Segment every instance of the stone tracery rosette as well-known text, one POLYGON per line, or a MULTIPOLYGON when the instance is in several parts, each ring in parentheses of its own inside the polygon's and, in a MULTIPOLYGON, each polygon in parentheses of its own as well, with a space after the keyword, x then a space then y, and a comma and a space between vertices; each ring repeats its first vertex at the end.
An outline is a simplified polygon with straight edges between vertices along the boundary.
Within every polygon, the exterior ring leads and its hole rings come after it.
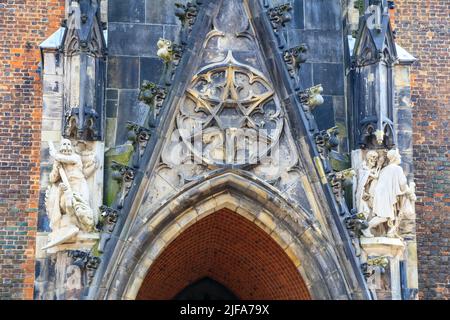
POLYGON ((278 143, 283 127, 283 113, 278 100, 268 80, 258 71, 251 67, 238 62, 234 58, 230 50, 225 60, 221 62, 208 65, 200 70, 193 78, 180 107, 180 113, 177 117, 177 125, 181 138, 191 152, 196 158, 209 165, 220 167, 227 166, 241 166, 247 164, 256 164, 261 157, 265 155, 278 143))

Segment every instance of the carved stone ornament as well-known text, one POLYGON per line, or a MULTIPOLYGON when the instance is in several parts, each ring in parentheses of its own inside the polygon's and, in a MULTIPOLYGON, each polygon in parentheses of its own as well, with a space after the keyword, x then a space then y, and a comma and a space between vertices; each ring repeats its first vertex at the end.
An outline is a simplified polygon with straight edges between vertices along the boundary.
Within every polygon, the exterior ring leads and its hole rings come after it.
POLYGON ((158 50, 157 51, 157 56, 163 60, 166 64, 171 63, 177 65, 180 59, 181 59, 182 47, 181 45, 176 44, 171 41, 166 39, 160 38, 157 43, 158 50))
POLYGON ((272 24, 273 29, 277 31, 278 31, 279 28, 284 27, 287 22, 291 21, 292 17, 289 13, 292 9, 292 5, 288 3, 287 4, 283 4, 270 9, 268 11, 269 18, 272 24))
POLYGON ((87 179, 94 173, 97 168, 97 160, 94 155, 77 154, 74 149, 70 140, 66 139, 62 139, 58 153, 51 142, 49 143, 50 149, 50 154, 54 159, 53 167, 49 177, 50 183, 46 193, 45 201, 47 213, 50 221, 51 232, 48 237, 49 243, 42 249, 52 249, 52 251, 58 251, 63 248, 62 245, 83 246, 83 245, 90 246, 86 242, 98 239, 98 233, 96 227, 98 220, 98 212, 90 206, 90 195, 93 190, 89 190, 87 179))
POLYGON ((135 170, 132 168, 114 161, 112 161, 111 169, 113 170, 112 178, 118 181, 121 187, 120 196, 118 200, 118 205, 116 206, 120 209, 123 207, 124 201, 131 187, 135 177, 135 170))
POLYGON ((283 113, 279 103, 269 82, 261 73, 249 66, 236 62, 230 50, 224 61, 206 66, 194 77, 180 108, 181 113, 177 118, 177 125, 182 139, 194 155, 210 165, 220 166, 229 165, 240 165, 257 162, 260 155, 265 154, 276 145, 283 127, 283 113))
POLYGON ((166 39, 160 38, 157 43, 157 56, 164 61, 164 69, 161 76, 162 80, 166 85, 170 85, 173 77, 175 73, 176 68, 180 62, 183 50, 183 45, 177 44, 171 41, 166 39))
POLYGON ((165 99, 167 94, 167 89, 152 82, 144 80, 141 86, 139 94, 138 99, 143 102, 149 106, 151 110, 150 114, 151 114, 149 121, 149 126, 154 128, 155 123, 165 99))
POLYGON ((305 111, 312 111, 318 106, 323 104, 324 102, 323 96, 320 94, 323 92, 323 88, 321 84, 314 86, 303 91, 299 93, 299 97, 300 101, 303 105, 305 111))
POLYGON ((358 170, 356 193, 356 204, 358 212, 364 215, 368 222, 368 228, 362 232, 364 237, 369 238, 376 236, 381 237, 385 236, 390 237, 399 237, 397 232, 401 220, 404 215, 410 215, 414 210, 414 203, 416 199, 414 187, 414 183, 408 184, 407 179, 400 165, 401 161, 401 157, 397 150, 395 149, 387 152, 386 156, 387 160, 383 159, 384 155, 372 150, 367 153, 366 159, 358 170))
POLYGON ((119 214, 119 211, 109 207, 103 205, 100 208, 101 215, 103 219, 103 226, 107 228, 104 230, 111 233, 114 229, 115 225, 117 222, 119 214))
POLYGON ((344 195, 344 191, 343 190, 344 184, 350 184, 353 177, 356 173, 352 168, 337 172, 334 172, 328 175, 328 178, 332 187, 332 190, 335 196, 337 201, 339 202, 343 199, 344 195))
POLYGON ((288 3, 271 8, 267 11, 271 24, 276 36, 278 43, 279 48, 284 48, 286 44, 286 40, 281 33, 281 28, 285 27, 286 23, 290 22, 292 18, 289 12, 292 10, 292 4, 288 3))
POLYGON ((78 266, 81 270, 86 272, 87 278, 87 284, 90 285, 101 261, 99 257, 93 256, 88 252, 82 251, 80 250, 68 251, 68 256, 73 259, 73 265, 78 266))
POLYGON ((300 65, 306 62, 307 61, 306 57, 306 53, 308 50, 308 48, 305 43, 300 45, 284 51, 283 56, 283 58, 288 67, 289 73, 291 77, 297 79, 299 73, 300 65))
POLYGON ((131 122, 127 122, 127 128, 129 132, 128 135, 128 140, 132 142, 136 152, 138 153, 140 159, 144 152, 151 135, 150 130, 135 123, 131 122))
POLYGON ((295 141, 290 132, 283 107, 269 78, 270 74, 263 62, 252 26, 245 10, 245 2, 238 0, 222 1, 218 11, 213 20, 212 30, 208 32, 203 46, 204 50, 199 56, 200 62, 176 107, 170 130, 159 154, 159 161, 154 168, 151 179, 152 190, 148 192, 145 203, 140 210, 147 213, 159 207, 175 193, 215 171, 219 172, 227 168, 239 168, 270 184, 296 204, 305 203, 306 195, 302 185, 307 183, 304 170, 301 166, 295 141))
POLYGON ((182 29, 180 34, 181 42, 182 44, 186 44, 188 35, 192 31, 192 27, 196 20, 198 13, 198 8, 200 4, 201 6, 202 1, 196 1, 192 2, 188 2, 185 4, 179 3, 175 3, 175 14, 180 20, 182 25, 182 29))

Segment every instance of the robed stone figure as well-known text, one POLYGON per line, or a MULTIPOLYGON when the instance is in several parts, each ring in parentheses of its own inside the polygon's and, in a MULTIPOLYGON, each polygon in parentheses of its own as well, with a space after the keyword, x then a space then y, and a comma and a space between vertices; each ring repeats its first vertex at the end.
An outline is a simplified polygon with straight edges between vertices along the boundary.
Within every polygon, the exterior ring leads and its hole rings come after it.
POLYGON ((373 208, 372 217, 369 221, 369 228, 363 231, 364 237, 373 237, 371 230, 383 223, 387 223, 388 228, 386 236, 391 237, 396 237, 399 224, 402 216, 409 214, 414 210, 414 201, 416 200, 413 187, 408 185, 407 179, 400 165, 401 161, 401 157, 397 150, 390 150, 387 154, 389 164, 383 168, 380 172, 377 183, 373 192, 373 208))

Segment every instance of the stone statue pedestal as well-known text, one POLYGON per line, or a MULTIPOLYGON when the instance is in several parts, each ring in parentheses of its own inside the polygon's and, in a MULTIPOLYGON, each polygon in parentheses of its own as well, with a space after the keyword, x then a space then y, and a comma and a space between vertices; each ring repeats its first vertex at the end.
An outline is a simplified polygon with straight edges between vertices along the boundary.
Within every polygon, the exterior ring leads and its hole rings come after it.
POLYGON ((370 238, 360 237, 360 243, 363 250, 369 256, 380 256, 397 257, 401 257, 404 251, 405 245, 402 239, 397 238, 381 237, 376 237, 370 238))
POLYGON ((100 238, 100 233, 93 233, 79 232, 76 236, 67 241, 62 244, 51 247, 46 250, 48 254, 51 254, 67 250, 79 250, 90 251, 95 244, 97 243, 100 238))
POLYGON ((362 250, 362 254, 361 259, 363 263, 367 263, 369 259, 373 259, 385 257, 389 260, 390 285, 392 300, 402 300, 401 287, 400 260, 402 259, 405 248, 405 244, 402 239, 398 238, 380 237, 369 238, 361 237, 360 242, 362 250))

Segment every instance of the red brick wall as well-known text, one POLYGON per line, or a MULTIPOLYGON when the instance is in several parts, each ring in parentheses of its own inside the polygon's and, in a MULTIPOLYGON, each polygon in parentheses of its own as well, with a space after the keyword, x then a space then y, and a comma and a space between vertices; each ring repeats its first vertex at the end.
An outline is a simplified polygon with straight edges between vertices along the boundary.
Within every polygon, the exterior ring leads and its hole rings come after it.
POLYGON ((450 24, 450 2, 446 0, 396 0, 395 27, 397 34, 397 43, 420 60, 413 65, 411 74, 412 85, 414 164, 418 201, 416 206, 417 216, 417 229, 420 299, 450 299, 450 267, 449 258, 450 236, 450 118, 450 35, 448 31, 450 24))
POLYGON ((42 103, 41 94, 41 80, 38 73, 40 54, 38 45, 56 30, 64 16, 64 0, 0 0, 0 299, 33 299, 35 241, 39 186, 39 173, 41 118, 42 103))
POLYGON ((204 277, 212 278, 228 288, 240 299, 311 299, 308 290, 295 266, 286 254, 272 238, 256 225, 235 213, 228 210, 222 210, 200 220, 183 232, 172 242, 167 247, 151 266, 140 289, 137 299, 171 299, 187 286, 204 277))

